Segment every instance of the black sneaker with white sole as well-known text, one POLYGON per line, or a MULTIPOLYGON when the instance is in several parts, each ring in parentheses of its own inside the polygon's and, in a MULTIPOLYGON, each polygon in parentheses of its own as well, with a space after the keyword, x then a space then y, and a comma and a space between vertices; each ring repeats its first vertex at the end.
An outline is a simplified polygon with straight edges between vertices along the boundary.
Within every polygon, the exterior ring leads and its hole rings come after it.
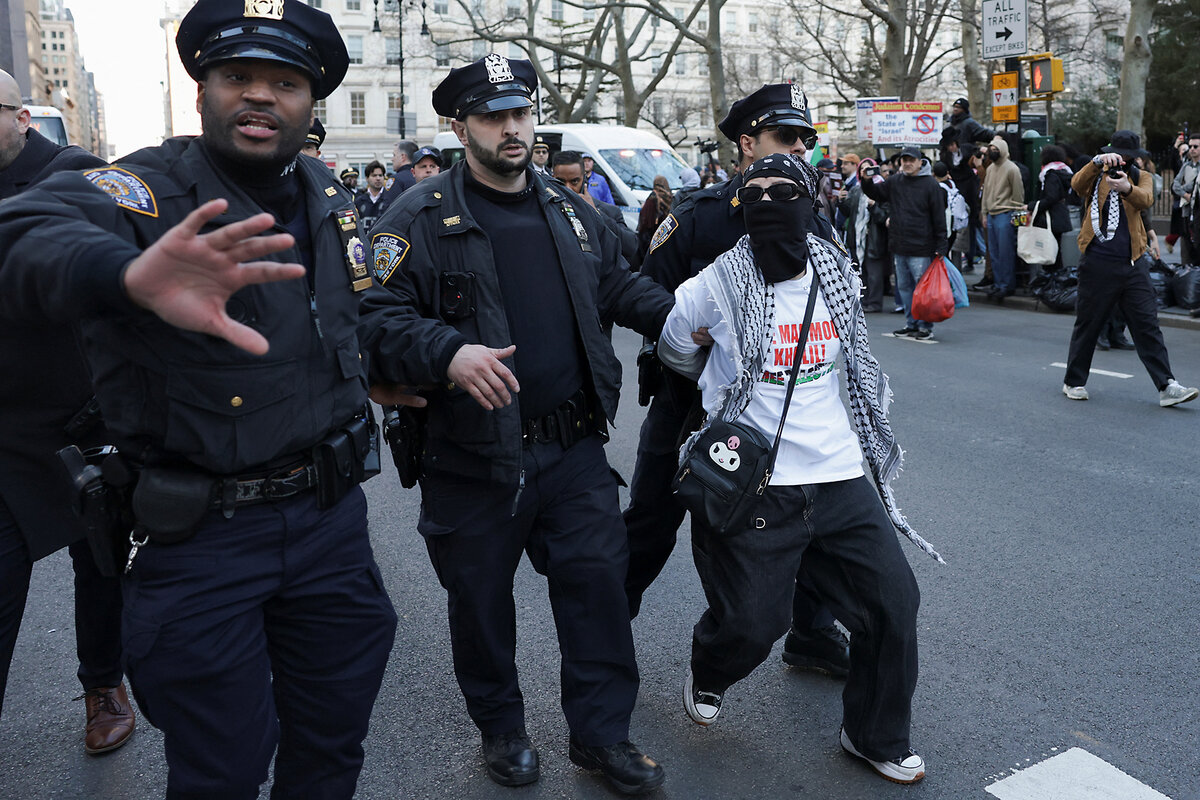
POLYGON ((909 748, 907 753, 894 759, 883 761, 876 761, 862 755, 850 740, 843 727, 840 732, 840 739, 841 745, 846 752, 865 761, 879 775, 892 782, 903 784, 912 784, 921 780, 925 775, 925 767, 923 759, 909 748))
POLYGON ((722 701, 722 694, 701 689, 695 686, 692 673, 689 671, 684 685, 683 694, 685 709, 689 717, 698 724, 705 726, 712 724, 720 714, 722 701))

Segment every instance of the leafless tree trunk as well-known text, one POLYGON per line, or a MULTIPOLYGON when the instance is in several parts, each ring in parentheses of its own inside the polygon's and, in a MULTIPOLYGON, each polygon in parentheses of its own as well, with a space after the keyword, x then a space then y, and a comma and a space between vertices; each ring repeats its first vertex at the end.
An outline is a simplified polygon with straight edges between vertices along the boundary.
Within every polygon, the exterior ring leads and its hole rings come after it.
POLYGON ((1129 18, 1124 43, 1124 59, 1122 64, 1117 125, 1119 129, 1131 130, 1141 135, 1144 117, 1146 86, 1150 70, 1151 54, 1149 43, 1149 31, 1156 0, 1131 0, 1129 18))
POLYGON ((968 98, 975 117, 979 119, 986 119, 991 106, 990 99, 990 87, 986 85, 979 43, 979 7, 976 0, 960 0, 962 57, 968 98))

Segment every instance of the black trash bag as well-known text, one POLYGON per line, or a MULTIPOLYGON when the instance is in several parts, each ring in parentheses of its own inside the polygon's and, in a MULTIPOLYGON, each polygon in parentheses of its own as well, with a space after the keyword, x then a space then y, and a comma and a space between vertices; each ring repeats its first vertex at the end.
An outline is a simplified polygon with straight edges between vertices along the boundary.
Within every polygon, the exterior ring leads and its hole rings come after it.
POLYGON ((1179 269, 1185 269, 1184 265, 1174 265, 1166 262, 1160 258, 1152 260, 1149 266, 1149 270, 1152 274, 1157 273, 1169 277, 1174 277, 1179 269))
POLYGON ((1177 272, 1170 282, 1176 305, 1189 310, 1200 308, 1200 268, 1185 268, 1177 272))
POLYGON ((1157 308, 1161 309, 1174 304, 1174 298, 1170 283, 1171 279, 1169 275, 1154 269, 1149 272, 1150 281, 1156 298, 1156 304, 1157 308))
POLYGON ((1048 273, 1046 282, 1036 291, 1036 295, 1040 301, 1053 310, 1061 312, 1071 312, 1075 311, 1078 294, 1078 275, 1075 269, 1064 268, 1052 273, 1048 273))

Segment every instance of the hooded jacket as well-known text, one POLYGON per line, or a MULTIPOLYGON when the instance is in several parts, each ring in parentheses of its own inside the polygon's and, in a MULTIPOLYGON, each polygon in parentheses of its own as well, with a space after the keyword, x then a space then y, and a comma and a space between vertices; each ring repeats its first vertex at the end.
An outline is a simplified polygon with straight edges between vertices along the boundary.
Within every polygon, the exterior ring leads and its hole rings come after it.
POLYGON ((1018 166, 1010 160, 1008 144, 1001 136, 995 136, 988 146, 997 148, 1001 155, 1000 159, 991 163, 985 174, 982 190, 982 210, 985 215, 994 215, 1025 208, 1024 188, 1018 166))
POLYGON ((863 192, 878 203, 885 202, 890 204, 890 221, 888 227, 888 248, 893 255, 932 257, 935 253, 946 254, 948 247, 945 212, 946 208, 946 194, 933 176, 929 160, 924 158, 916 175, 908 175, 901 171, 887 179, 877 176, 872 180, 863 182, 863 192))

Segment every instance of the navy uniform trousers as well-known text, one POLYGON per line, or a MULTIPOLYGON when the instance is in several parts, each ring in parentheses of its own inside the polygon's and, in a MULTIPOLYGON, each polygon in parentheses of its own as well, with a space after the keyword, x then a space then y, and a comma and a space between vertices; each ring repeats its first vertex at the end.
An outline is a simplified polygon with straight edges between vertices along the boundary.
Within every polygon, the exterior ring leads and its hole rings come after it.
POLYGON ((530 443, 523 448, 524 487, 514 505, 515 486, 438 474, 422 481, 421 527, 437 577, 446 589, 455 672, 471 717, 484 735, 504 734, 526 724, 515 662, 515 612, 512 582, 523 551, 535 569, 546 578, 560 646, 562 704, 571 734, 584 746, 604 746, 626 740, 639 681, 623 584, 628 565, 626 534, 620 515, 617 485, 607 462, 600 437, 592 435, 565 450, 557 443, 530 443))
POLYGON ((843 693, 843 726, 862 754, 876 760, 889 760, 908 752, 912 699, 918 675, 916 618, 920 599, 919 589, 892 524, 869 477, 808 485, 768 486, 754 514, 766 524, 723 536, 693 524, 693 553, 709 607, 694 627, 691 666, 697 687, 720 693, 746 676, 767 658, 775 641, 787 630, 786 600, 802 558, 816 586, 850 632, 850 670, 843 693))
MULTIPOLYGON (((79 679, 84 690, 114 686, 122 682, 121 655, 121 589, 118 579, 104 577, 98 572, 87 541, 81 540, 69 545, 75 576, 75 621, 79 679)), ((10 666, 26 602, 33 565, 24 536, 8 508, 0 498, 0 713, 10 666)))
MULTIPOLYGON (((660 392, 654 396, 641 429, 635 468, 630 486, 630 504, 623 516, 629 542, 629 568, 625 583, 631 618, 638 615, 644 593, 661 572, 675 547, 678 530, 687 511, 674 495, 671 488, 673 478, 678 468, 680 433, 688 421, 688 408, 697 390, 683 378, 667 371, 660 392)), ((792 596, 792 626, 801 631, 833 625, 834 617, 816 590, 806 568, 798 571, 792 596)))
POLYGON ((362 744, 394 638, 396 618, 373 557, 367 533, 366 500, 358 487, 330 509, 318 510, 315 491, 267 504, 238 507, 230 520, 211 510, 192 539, 173 545, 150 544, 140 550, 124 583, 124 654, 132 688, 145 718, 165 733, 169 800, 251 800, 258 797, 276 749, 272 799, 350 800, 363 760, 362 744))

